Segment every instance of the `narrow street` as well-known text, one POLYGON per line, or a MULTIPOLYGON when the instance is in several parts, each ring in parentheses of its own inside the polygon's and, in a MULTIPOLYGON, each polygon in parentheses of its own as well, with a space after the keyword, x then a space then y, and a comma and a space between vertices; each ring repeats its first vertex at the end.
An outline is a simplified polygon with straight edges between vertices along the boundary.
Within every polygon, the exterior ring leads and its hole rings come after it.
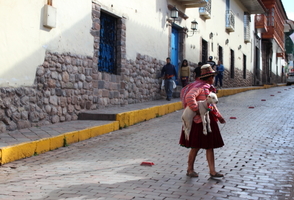
POLYGON ((243 199, 264 200, 286 200, 294 199, 294 160, 294 121, 293 110, 294 86, 283 86, 266 89, 254 90, 220 98, 218 107, 228 123, 219 125, 225 143, 224 147, 215 150, 216 168, 226 176, 220 179, 210 179, 204 150, 201 150, 196 160, 195 166, 200 178, 191 178, 186 175, 188 149, 181 147, 178 143, 181 126, 181 111, 176 112, 141 123, 107 134, 39 155, 7 164, 0 167, 0 199, 11 200, 35 200, 88 199, 99 200, 138 199, 174 200, 178 199, 196 200, 200 199, 237 200, 243 199), (153 162, 153 166, 141 166, 141 162, 153 162))

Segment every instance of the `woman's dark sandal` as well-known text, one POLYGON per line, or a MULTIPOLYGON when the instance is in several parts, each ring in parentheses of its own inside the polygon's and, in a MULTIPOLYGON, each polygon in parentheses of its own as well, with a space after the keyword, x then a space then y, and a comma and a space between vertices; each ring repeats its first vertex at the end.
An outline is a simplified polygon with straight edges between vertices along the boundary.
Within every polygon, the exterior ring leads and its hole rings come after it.
POLYGON ((198 177, 198 174, 194 171, 189 173, 188 171, 186 175, 190 177, 198 177))
POLYGON ((217 173, 213 175, 214 174, 210 174, 211 178, 220 178, 224 177, 224 175, 217 172, 217 173))

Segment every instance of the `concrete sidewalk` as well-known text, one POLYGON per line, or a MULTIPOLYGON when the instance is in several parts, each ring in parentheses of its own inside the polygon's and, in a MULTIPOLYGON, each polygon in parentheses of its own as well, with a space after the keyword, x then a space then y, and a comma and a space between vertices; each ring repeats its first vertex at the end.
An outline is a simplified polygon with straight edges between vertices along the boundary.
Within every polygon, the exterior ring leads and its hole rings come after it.
MULTIPOLYGON (((182 104, 179 98, 177 98, 170 101, 162 100, 158 100, 128 105, 120 107, 116 106, 97 110, 84 112, 83 115, 94 118, 100 118, 103 116, 111 120, 79 120, 53 124, 40 127, 35 127, 2 133, 0 133, 0 164, 2 165, 13 161, 47 152, 61 147, 65 147, 70 144, 81 141, 114 131, 145 121, 182 109, 182 104)), ((269 85, 254 87, 248 87, 224 89, 218 90, 218 97, 226 96, 250 90, 261 89, 266 89, 271 87, 284 86, 286 85, 284 84, 278 85, 269 85)))

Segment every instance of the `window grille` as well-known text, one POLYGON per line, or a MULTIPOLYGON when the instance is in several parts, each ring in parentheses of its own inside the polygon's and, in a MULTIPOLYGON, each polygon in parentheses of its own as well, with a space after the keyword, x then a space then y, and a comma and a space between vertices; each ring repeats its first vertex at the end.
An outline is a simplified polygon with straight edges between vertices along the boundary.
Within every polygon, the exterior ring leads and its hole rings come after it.
POLYGON ((226 29, 231 32, 235 30, 235 16, 233 12, 231 11, 233 10, 227 10, 226 13, 226 29))
POLYGON ((210 19, 211 13, 211 0, 206 0, 207 4, 206 6, 202 7, 199 8, 199 11, 200 15, 204 16, 206 18, 210 19))
POLYGON ((244 26, 244 42, 250 42, 250 15, 245 13, 244 16, 243 20, 244 26))

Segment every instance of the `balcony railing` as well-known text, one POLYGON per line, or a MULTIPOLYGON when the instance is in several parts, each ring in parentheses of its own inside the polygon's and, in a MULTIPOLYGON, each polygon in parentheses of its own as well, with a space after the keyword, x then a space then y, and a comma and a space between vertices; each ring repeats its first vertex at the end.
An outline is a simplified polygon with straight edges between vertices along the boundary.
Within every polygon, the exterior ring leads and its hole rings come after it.
POLYGON ((267 17, 263 14, 259 14, 255 15, 255 28, 261 30, 261 32, 265 32, 269 31, 266 29, 268 29, 267 24, 267 17))
POLYGON ((244 42, 246 43, 250 42, 250 15, 248 14, 244 14, 243 22, 244 24, 244 42))
POLYGON ((244 42, 246 43, 250 42, 250 26, 244 26, 244 42))
POLYGON ((230 32, 234 32, 235 30, 235 17, 234 13, 230 10, 227 10, 226 13, 226 30, 230 32))
POLYGON ((203 18, 210 19, 211 17, 211 0, 207 0, 207 5, 205 7, 201 7, 199 8, 199 12, 200 16, 205 17, 203 18))

